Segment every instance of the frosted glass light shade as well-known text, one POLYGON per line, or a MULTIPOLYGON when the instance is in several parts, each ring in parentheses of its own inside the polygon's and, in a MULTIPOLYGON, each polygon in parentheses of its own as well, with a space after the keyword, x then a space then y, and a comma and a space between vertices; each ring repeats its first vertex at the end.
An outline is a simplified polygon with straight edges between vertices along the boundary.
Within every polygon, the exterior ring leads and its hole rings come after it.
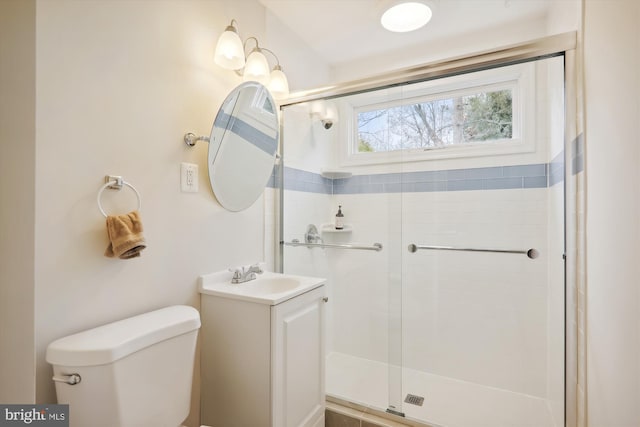
POLYGON ((256 81, 266 86, 268 84, 270 71, 266 57, 262 54, 260 50, 256 48, 248 55, 246 62, 243 75, 243 81, 256 81))
POLYGON ((310 113, 311 116, 317 118, 324 118, 324 117, 326 113, 326 105, 325 101, 321 100, 317 100, 312 102, 309 107, 310 113))
POLYGON ((282 99, 288 97, 289 93, 289 87, 287 78, 279 66, 276 66, 270 75, 269 85, 268 88, 274 98, 278 99, 282 99))
POLYGON ((336 106, 331 103, 326 106, 325 119, 325 120, 329 120, 333 122, 334 123, 338 122, 339 118, 338 112, 336 106))
POLYGON ((394 5, 385 11, 381 18, 381 25, 386 29, 393 32, 407 32, 416 30, 427 24, 430 20, 432 16, 432 10, 428 5, 418 2, 407 2, 394 5))
POLYGON ((243 45, 238 33, 228 27, 226 31, 222 33, 217 42, 214 59, 216 64, 226 69, 237 70, 243 68, 245 64, 245 58, 243 45))

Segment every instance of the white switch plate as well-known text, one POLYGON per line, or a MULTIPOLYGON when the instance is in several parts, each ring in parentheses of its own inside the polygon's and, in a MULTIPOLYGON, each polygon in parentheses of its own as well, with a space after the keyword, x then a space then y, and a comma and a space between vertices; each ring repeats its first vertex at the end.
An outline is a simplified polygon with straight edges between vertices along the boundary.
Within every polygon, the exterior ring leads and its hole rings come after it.
POLYGON ((198 192, 198 165, 189 163, 182 162, 181 165, 181 192, 198 192))

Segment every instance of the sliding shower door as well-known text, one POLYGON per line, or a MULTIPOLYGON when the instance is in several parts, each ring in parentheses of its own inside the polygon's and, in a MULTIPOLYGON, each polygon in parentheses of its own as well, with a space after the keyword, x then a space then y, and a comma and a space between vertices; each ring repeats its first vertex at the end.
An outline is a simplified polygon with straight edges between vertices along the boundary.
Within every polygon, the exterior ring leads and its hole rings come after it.
MULTIPOLYGON (((282 109, 282 245, 282 268, 284 272, 327 278, 328 303, 326 307, 327 319, 326 391, 329 399, 357 404, 383 412, 388 409, 401 411, 402 401, 402 251, 402 194, 399 190, 399 179, 395 184, 398 188, 391 192, 380 177, 392 174, 400 177, 401 163, 374 164, 355 168, 339 166, 346 158, 348 147, 344 146, 345 134, 357 135, 349 130, 354 124, 353 108, 357 108, 358 96, 339 99, 297 104, 282 109), (335 223, 338 208, 344 213, 344 227, 337 230, 335 223), (334 117, 333 124, 328 130, 322 121, 325 115, 334 117), (296 242, 313 243, 300 246, 296 242)), ((385 103, 398 98, 398 88, 376 91, 377 102, 385 103)), ((351 138, 357 149, 359 142, 351 138)))
POLYGON ((564 122, 564 84, 563 56, 439 80, 426 89, 406 86, 402 98, 407 110, 403 118, 403 135, 410 140, 403 159, 402 188, 402 298, 402 411, 406 417, 447 426, 479 426, 510 425, 554 426, 564 424, 564 122), (438 156, 427 162, 410 161, 418 141, 438 156))
POLYGON ((326 389, 328 399, 425 423, 454 427, 508 425, 559 426, 564 424, 564 97, 563 56, 534 61, 287 106, 282 109, 281 251, 283 272, 328 278, 326 389), (345 214, 343 229, 335 229, 335 216, 339 208, 345 214), (330 128, 323 119, 333 117, 330 128))

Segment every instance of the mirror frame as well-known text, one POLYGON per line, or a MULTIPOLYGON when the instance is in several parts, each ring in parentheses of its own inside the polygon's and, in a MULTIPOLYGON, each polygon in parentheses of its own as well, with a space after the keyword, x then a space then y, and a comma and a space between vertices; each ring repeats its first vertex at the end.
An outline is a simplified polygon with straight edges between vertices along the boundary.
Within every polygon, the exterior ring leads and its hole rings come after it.
POLYGON ((264 85, 252 81, 243 83, 234 88, 225 99, 217 113, 212 127, 208 152, 208 172, 211 188, 218 202, 226 209, 233 212, 241 211, 253 205, 263 192, 273 173, 279 142, 279 109, 272 96, 264 85))

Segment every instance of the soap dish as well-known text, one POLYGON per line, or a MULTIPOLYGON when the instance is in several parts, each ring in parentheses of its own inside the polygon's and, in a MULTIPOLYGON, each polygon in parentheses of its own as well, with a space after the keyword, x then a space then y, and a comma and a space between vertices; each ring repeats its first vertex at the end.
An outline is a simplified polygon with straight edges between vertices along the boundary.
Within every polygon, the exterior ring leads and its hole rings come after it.
POLYGON ((330 223, 326 223, 321 225, 321 232, 324 233, 349 233, 353 231, 353 228, 351 224, 345 224, 343 229, 336 229, 334 224, 330 223))

